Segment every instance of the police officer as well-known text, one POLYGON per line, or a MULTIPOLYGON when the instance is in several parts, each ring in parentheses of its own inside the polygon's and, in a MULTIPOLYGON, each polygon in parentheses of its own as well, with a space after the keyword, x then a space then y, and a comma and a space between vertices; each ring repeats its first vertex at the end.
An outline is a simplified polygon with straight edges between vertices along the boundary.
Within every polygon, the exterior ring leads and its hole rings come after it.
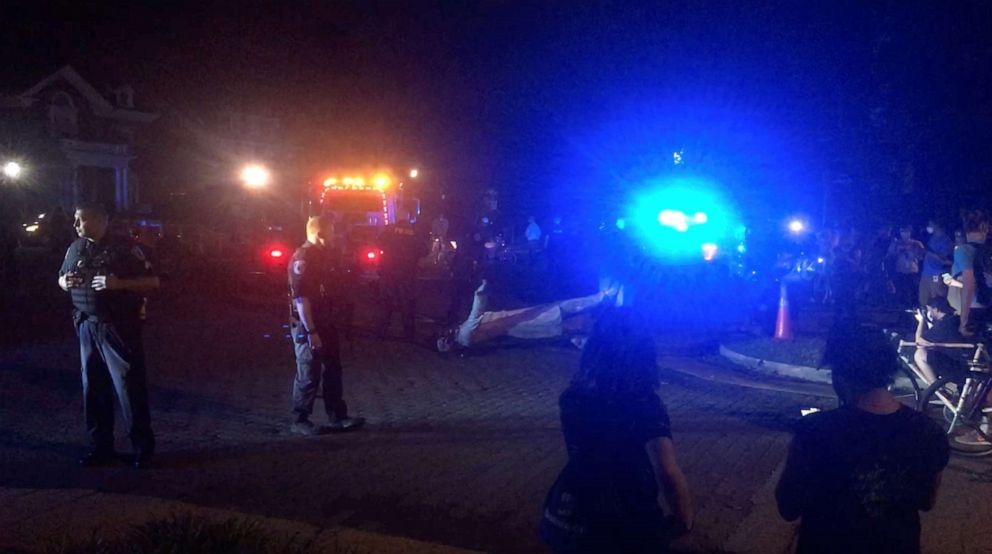
POLYGON ((330 423, 330 431, 343 431, 361 427, 365 418, 348 417, 347 406, 343 398, 342 369, 339 351, 338 332, 331 319, 332 304, 331 298, 340 283, 336 275, 336 260, 333 252, 334 226, 328 218, 314 217, 308 220, 306 227, 307 240, 295 252, 288 266, 290 297, 291 329, 294 341, 297 369, 293 391, 294 412, 297 417, 290 430, 306 436, 318 435, 318 430, 309 418, 315 401, 318 385, 322 385, 324 404, 330 423))
POLYGON ((144 292, 159 287, 159 280, 146 265, 146 260, 140 248, 127 238, 108 235, 108 214, 101 205, 82 205, 75 211, 74 226, 79 238, 69 246, 59 274, 58 285, 72 297, 74 323, 80 342, 85 419, 90 448, 78 462, 83 466, 105 465, 118 461, 114 449, 114 420, 113 405, 115 392, 120 405, 122 417, 134 449, 133 465, 138 469, 150 466, 155 443, 151 427, 147 393, 145 363, 141 335, 140 312, 144 292))
POLYGON ((385 228, 381 237, 382 255, 379 265, 381 314, 379 319, 378 328, 381 336, 387 336, 393 312, 399 310, 406 340, 412 341, 416 339, 415 326, 416 304, 416 277, 418 260, 427 253, 426 245, 417 235, 410 220, 410 216, 407 212, 401 214, 396 223, 385 228))

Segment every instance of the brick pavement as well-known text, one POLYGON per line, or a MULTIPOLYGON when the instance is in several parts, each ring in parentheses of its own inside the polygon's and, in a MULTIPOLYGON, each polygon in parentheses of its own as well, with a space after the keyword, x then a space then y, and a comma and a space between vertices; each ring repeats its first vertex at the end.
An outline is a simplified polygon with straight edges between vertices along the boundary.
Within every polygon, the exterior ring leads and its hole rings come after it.
MULTIPOLYGON (((442 358, 425 348, 361 338, 346 353, 346 396, 355 412, 370 418, 364 432, 305 439, 288 434, 292 354, 283 326, 284 308, 281 304, 216 307, 189 293, 158 303, 147 331, 154 423, 159 436, 158 468, 137 473, 125 467, 84 471, 71 465, 81 443, 81 407, 74 337, 65 319, 52 337, 26 332, 30 342, 0 351, 0 486, 40 489, 80 489, 156 498, 327 527, 335 525, 467 548, 500 552, 542 552, 533 532, 543 496, 566 459, 558 427, 556 400, 577 364, 578 352, 566 346, 545 345, 534 348, 506 348, 469 358, 442 358)), ((778 552, 788 547, 793 528, 778 521, 770 504, 770 485, 786 451, 789 426, 804 406, 829 406, 830 400, 696 380, 671 373, 661 392, 671 412, 679 456, 698 502, 697 529, 679 546, 686 551, 778 552)), ((956 498, 976 499, 990 490, 983 465, 958 461, 945 482, 956 498)), ((934 536, 943 536, 960 521, 976 521, 958 504, 944 512, 942 500, 937 517, 925 519, 934 536), (941 513, 953 513, 956 519, 939 518, 941 513)))

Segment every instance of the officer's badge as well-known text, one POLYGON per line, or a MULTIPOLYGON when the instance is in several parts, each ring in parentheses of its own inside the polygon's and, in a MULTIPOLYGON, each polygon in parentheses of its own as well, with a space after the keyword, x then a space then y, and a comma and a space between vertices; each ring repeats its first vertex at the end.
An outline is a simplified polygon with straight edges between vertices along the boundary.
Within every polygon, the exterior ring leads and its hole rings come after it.
POLYGON ((293 273, 297 275, 302 275, 305 270, 305 260, 296 260, 293 264, 293 273))

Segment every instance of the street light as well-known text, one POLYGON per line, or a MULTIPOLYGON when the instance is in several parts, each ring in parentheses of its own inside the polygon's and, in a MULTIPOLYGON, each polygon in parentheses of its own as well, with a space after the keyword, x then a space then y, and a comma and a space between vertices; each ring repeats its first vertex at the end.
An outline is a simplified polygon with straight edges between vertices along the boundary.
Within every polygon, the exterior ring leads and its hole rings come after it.
POLYGON ((16 179, 19 177, 23 170, 22 166, 18 163, 14 161, 9 161, 3 165, 3 174, 8 178, 12 179, 16 179))
POLYGON ((270 172, 263 166, 255 164, 244 167, 241 173, 241 178, 245 187, 253 189, 258 189, 266 186, 270 179, 270 172))

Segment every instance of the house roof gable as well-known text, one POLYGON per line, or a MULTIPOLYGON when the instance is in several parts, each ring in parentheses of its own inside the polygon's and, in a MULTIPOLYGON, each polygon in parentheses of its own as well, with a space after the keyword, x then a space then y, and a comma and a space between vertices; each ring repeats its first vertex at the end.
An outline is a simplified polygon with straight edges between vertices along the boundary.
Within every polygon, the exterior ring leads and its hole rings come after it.
POLYGON ((89 103, 94 113, 98 115, 118 119, 148 123, 155 120, 159 115, 138 110, 117 108, 113 105, 91 85, 74 69, 67 64, 20 94, 21 98, 30 99, 54 83, 63 80, 73 86, 89 103))
POLYGON ((29 97, 33 97, 54 83, 63 80, 71 84, 88 101, 95 112, 103 114, 112 112, 114 108, 107 99, 102 96, 97 90, 84 79, 70 66, 66 65, 34 85, 30 88, 22 93, 21 96, 29 97))

